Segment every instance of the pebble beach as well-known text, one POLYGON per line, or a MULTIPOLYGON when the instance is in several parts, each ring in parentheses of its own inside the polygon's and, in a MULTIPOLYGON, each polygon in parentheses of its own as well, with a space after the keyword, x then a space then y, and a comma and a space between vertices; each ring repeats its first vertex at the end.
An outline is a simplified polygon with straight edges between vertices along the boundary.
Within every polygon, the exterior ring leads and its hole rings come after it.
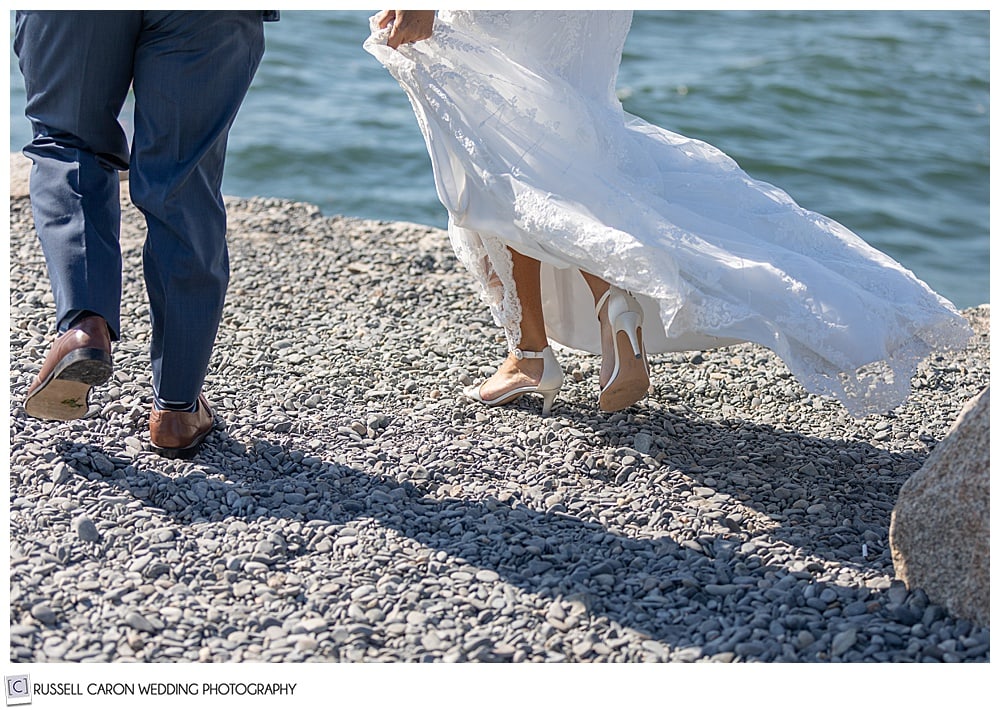
POLYGON ((966 350, 933 355, 919 368, 908 403, 892 413, 854 421, 837 402, 806 394, 775 355, 753 344, 651 357, 654 391, 644 402, 612 415, 597 410, 599 356, 557 349, 567 380, 550 417, 540 417, 541 399, 527 397, 506 408, 486 409, 461 397, 462 389, 492 373, 506 346, 442 231, 421 225, 326 216, 312 205, 266 198, 228 199, 232 278, 205 392, 217 409, 217 425, 199 456, 174 462, 146 451, 150 390, 148 313, 141 272, 144 219, 123 196, 123 337, 114 350, 115 375, 93 393, 87 417, 70 423, 27 419, 20 404, 53 339, 53 303, 26 196, 14 195, 10 213, 10 660, 14 662, 947 662, 989 662, 990 629, 958 618, 894 578, 887 535, 897 493, 946 433, 965 403, 989 384, 989 305, 964 310, 977 334, 966 350))

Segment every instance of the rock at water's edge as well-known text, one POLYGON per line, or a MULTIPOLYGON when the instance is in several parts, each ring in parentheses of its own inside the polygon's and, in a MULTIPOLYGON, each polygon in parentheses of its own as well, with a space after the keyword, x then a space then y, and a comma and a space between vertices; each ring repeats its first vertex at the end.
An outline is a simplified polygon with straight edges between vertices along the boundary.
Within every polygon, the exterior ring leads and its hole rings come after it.
MULTIPOLYGON (((30 173, 32 165, 32 161, 20 152, 10 152, 10 168, 9 172, 10 182, 10 199, 24 198, 29 196, 29 191, 30 173)), ((119 174, 121 182, 128 179, 128 171, 121 171, 119 174)))
POLYGON ((932 601, 946 608, 952 615, 972 620, 978 624, 989 625, 990 588, 989 583, 989 386, 965 406, 946 437, 931 454, 921 468, 903 485, 892 515, 890 530, 890 543, 895 573, 910 588, 922 588, 932 601))
POLYGON ((21 153, 17 152, 10 152, 10 195, 11 199, 26 197, 29 195, 29 178, 31 165, 31 161, 21 153))

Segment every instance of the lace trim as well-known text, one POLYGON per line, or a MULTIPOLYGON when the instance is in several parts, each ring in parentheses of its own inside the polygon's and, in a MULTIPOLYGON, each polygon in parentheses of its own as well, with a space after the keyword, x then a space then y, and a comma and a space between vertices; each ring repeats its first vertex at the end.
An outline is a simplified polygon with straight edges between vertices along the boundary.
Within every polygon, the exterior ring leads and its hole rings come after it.
POLYGON ((452 223, 449 227, 449 237, 457 257, 466 269, 474 276, 479 289, 480 300, 487 305, 496 324, 504 330, 509 350, 512 351, 520 345, 522 310, 513 275, 513 258, 506 244, 498 237, 480 234, 457 226, 452 223))

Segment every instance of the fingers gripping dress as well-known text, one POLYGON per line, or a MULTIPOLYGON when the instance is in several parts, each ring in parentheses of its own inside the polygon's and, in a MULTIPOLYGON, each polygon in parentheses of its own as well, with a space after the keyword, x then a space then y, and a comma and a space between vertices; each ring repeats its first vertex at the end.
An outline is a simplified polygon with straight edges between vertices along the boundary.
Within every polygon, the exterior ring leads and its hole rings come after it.
POLYGON ((508 247, 542 262, 542 300, 548 337, 564 346, 600 353, 600 331, 582 269, 634 293, 645 310, 644 341, 648 352, 706 349, 750 340, 776 352, 808 391, 838 398, 855 417, 889 410, 906 400, 917 364, 932 351, 963 347, 972 331, 954 307, 906 269, 833 220, 798 206, 784 191, 748 176, 732 159, 711 145, 659 128, 625 112, 614 91, 631 11, 440 11, 430 39, 391 50, 385 43, 389 31, 373 28, 365 46, 401 84, 411 102, 431 158, 438 197, 449 212, 449 236, 457 256, 474 277, 497 324, 505 329, 511 350, 519 343, 521 314, 508 247))

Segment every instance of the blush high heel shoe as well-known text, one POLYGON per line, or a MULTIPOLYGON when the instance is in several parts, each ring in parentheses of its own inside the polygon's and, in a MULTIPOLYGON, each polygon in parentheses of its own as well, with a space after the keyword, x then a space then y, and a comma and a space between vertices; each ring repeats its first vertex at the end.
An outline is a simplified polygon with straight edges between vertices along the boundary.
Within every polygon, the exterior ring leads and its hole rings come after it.
POLYGON ((614 366, 611 377, 601 390, 599 398, 599 406, 602 411, 611 412, 622 410, 642 399, 650 390, 649 368, 641 337, 643 312, 639 303, 631 294, 615 286, 611 286, 597 302, 596 309, 599 319, 602 308, 607 304, 607 319, 602 324, 602 330, 606 325, 612 329, 612 351, 603 353, 604 358, 613 357, 614 366))
POLYGON ((562 369, 550 346, 539 352, 516 349, 512 352, 518 360, 529 358, 543 358, 543 371, 539 382, 535 385, 529 385, 512 388, 495 396, 491 399, 483 398, 480 392, 481 385, 471 387, 464 391, 464 396, 489 407, 501 406, 513 402, 525 394, 539 393, 543 398, 542 416, 546 416, 550 414, 553 402, 563 383, 563 374, 562 369))

